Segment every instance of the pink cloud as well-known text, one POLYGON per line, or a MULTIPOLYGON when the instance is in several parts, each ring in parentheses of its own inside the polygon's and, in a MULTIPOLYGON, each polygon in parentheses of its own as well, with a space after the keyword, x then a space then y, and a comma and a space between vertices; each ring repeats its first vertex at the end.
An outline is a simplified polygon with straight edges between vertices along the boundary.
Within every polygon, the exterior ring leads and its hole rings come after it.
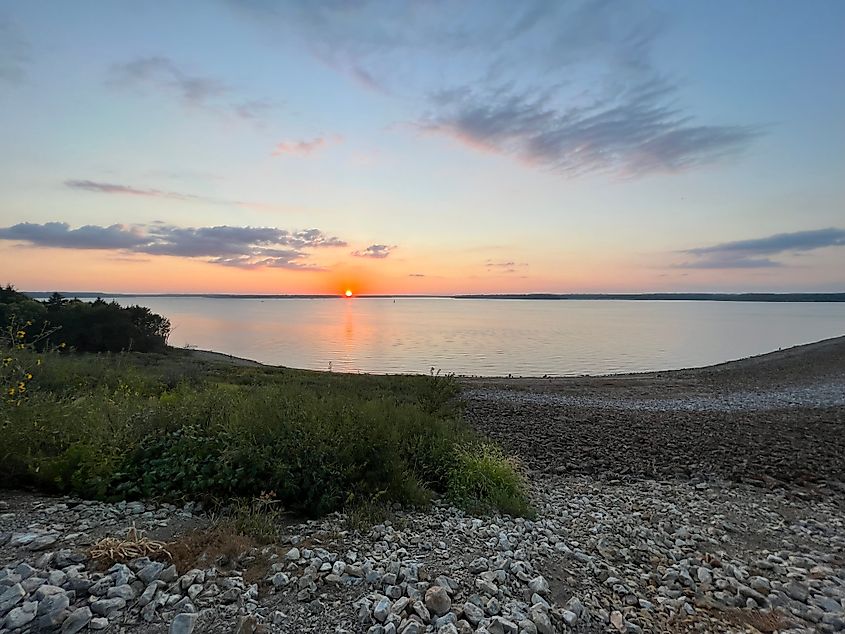
POLYGON ((278 143, 275 147, 273 152, 273 156, 288 155, 309 155, 330 145, 340 143, 342 140, 341 136, 336 135, 329 137, 316 137, 310 140, 288 141, 278 143))

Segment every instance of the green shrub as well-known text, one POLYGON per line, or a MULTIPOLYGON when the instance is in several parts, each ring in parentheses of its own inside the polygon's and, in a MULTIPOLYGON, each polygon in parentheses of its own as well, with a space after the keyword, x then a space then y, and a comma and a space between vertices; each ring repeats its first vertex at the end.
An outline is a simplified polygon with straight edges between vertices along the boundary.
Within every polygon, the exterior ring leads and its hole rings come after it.
POLYGON ((152 497, 206 499, 254 498, 269 491, 281 509, 317 516, 335 510, 394 503, 422 506, 440 494, 468 508, 519 513, 529 512, 519 474, 499 450, 480 441, 461 421, 454 397, 458 386, 452 377, 340 375, 263 367, 242 367, 197 361, 182 353, 165 354, 45 355, 41 371, 29 384, 28 399, 19 406, 0 409, 5 444, 0 449, 0 458, 10 470, 5 485, 29 485, 101 498, 152 497))
POLYGON ((488 511, 497 509, 513 515, 530 515, 531 510, 526 500, 524 484, 511 460, 506 457, 498 447, 488 442, 478 442, 459 448, 456 452, 456 459, 452 467, 447 488, 447 496, 457 505, 476 511, 488 511))

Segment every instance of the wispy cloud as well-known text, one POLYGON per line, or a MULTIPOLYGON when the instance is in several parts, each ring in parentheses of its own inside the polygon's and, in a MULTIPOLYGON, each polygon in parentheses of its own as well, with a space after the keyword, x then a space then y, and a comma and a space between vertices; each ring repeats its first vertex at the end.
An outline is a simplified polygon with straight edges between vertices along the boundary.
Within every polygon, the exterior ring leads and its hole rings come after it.
POLYGON ((394 244, 393 246, 381 244, 373 244, 362 250, 357 250, 352 252, 352 255, 356 257, 361 257, 381 259, 388 257, 397 247, 394 244))
POLYGON ((796 254, 831 247, 845 246, 845 230, 836 228, 824 229, 777 234, 762 238, 744 240, 721 243, 715 245, 684 250, 679 253, 695 258, 675 265, 680 268, 724 269, 767 268, 784 266, 783 262, 772 258, 781 255, 796 254))
POLYGON ((270 227, 245 227, 223 226, 183 228, 163 223, 152 223, 145 225, 114 225, 108 226, 88 225, 73 229, 65 222, 51 222, 43 224, 21 223, 0 229, 0 240, 14 241, 37 247, 113 250, 128 254, 160 255, 190 258, 202 258, 212 263, 245 268, 268 267, 308 270, 320 269, 307 261, 311 250, 330 247, 344 247, 346 242, 336 237, 327 235, 318 229, 291 231, 270 227))
POLYGON ((17 27, 8 17, 0 15, 0 81, 16 83, 24 79, 26 65, 29 61, 29 44, 24 40, 17 27))
POLYGON ((308 140, 291 141, 281 142, 276 145, 272 154, 275 156, 284 155, 308 155, 329 145, 341 142, 341 137, 335 135, 330 137, 318 137, 308 140))
POLYGON ((200 196, 171 191, 167 191, 151 188, 140 188, 128 185, 100 182, 88 180, 80 180, 72 179, 64 182, 65 186, 72 189, 80 190, 97 193, 129 195, 134 196, 161 198, 180 200, 209 200, 200 196))
POLYGON ((488 260, 485 264, 488 271, 494 271, 500 273, 505 273, 509 274, 513 273, 517 273, 519 269, 527 267, 529 264, 522 262, 518 262, 511 260, 499 260, 501 261, 488 260))
POLYGON ((263 123, 264 119, 281 105, 266 99, 249 99, 232 105, 234 112, 242 119, 254 121, 258 123, 263 123))
POLYGON ((358 0, 354 2, 279 3, 262 0, 228 0, 233 9, 252 18, 258 27, 272 32, 279 39, 300 41, 313 57, 365 87, 387 93, 433 90, 428 68, 438 68, 435 81, 452 78, 456 71, 472 77, 472 83, 507 80, 516 77, 551 77, 554 82, 568 75, 573 65, 585 62, 635 73, 649 65, 652 40, 664 29, 665 16, 644 5, 611 3, 604 0, 577 0, 570 2, 489 0, 454 3, 398 3, 387 0, 358 0))
POLYGON ((301 40, 315 58, 365 86, 428 104, 428 111, 414 118, 412 126, 457 140, 473 148, 513 157, 523 163, 570 177, 597 172, 609 172, 626 177, 688 170, 738 155, 764 132, 764 126, 703 121, 680 102, 682 78, 668 77, 655 66, 654 44, 672 25, 669 16, 648 3, 620 3, 603 0, 575 0, 571 2, 490 0, 452 4, 447 11, 441 2, 407 4, 373 0, 344 3, 273 3, 262 0, 230 0, 231 6, 256 18, 262 27, 301 40))
POLYGON ((231 85, 213 76, 194 73, 186 70, 169 57, 159 56, 151 56, 113 65, 110 70, 108 83, 113 86, 152 90, 158 91, 176 98, 185 106, 223 111, 240 118, 260 124, 276 105, 268 100, 240 97, 231 85))
POLYGON ((220 205, 230 205, 245 208, 275 212, 282 211, 289 211, 290 207, 268 203, 228 199, 155 188, 80 179, 71 179, 64 182, 65 187, 80 191, 101 194, 142 197, 220 205))
POLYGON ((475 148, 515 157, 527 163, 569 175, 603 171, 633 176, 654 172, 672 172, 707 163, 740 152, 762 132, 760 128, 745 126, 716 126, 698 125, 678 109, 667 104, 666 99, 673 89, 658 82, 643 85, 609 100, 578 107, 561 108, 549 97, 535 97, 503 90, 483 94, 470 90, 449 91, 436 95, 437 112, 418 123, 423 130, 445 134, 475 148))
POLYGON ((161 56, 135 59, 129 62, 114 65, 111 70, 111 83, 118 84, 152 87, 174 94, 187 104, 194 106, 208 106, 211 100, 222 96, 229 92, 229 87, 216 78, 189 73, 183 70, 170 58, 161 56))

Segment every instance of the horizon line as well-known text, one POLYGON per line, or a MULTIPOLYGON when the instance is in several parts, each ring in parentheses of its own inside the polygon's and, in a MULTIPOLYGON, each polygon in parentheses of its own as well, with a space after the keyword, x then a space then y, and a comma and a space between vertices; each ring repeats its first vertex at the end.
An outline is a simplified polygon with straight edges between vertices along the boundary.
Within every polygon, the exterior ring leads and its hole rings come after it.
MULTIPOLYGON (((354 295, 352 299, 492 299, 515 300, 649 300, 704 301, 750 301, 845 302, 845 292, 696 292, 674 291, 670 292, 602 293, 471 293, 449 294, 366 294, 354 295)), ((140 293, 85 291, 20 291, 33 298, 48 297, 56 292, 66 297, 83 299, 98 298, 164 297, 175 298, 243 299, 350 299, 341 294, 262 294, 240 293, 140 293)))

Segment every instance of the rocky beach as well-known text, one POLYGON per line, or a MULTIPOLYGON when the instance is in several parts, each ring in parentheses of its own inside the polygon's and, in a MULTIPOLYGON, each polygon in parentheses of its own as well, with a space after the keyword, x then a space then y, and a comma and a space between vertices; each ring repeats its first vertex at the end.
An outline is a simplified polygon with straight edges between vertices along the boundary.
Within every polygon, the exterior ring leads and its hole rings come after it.
POLYGON ((257 544, 215 531, 217 518, 195 503, 172 505, 153 501, 108 503, 7 491, 0 502, 0 632, 207 632, 297 632, 391 634, 547 634, 551 632, 833 632, 845 631, 845 337, 708 368, 636 375, 541 379, 468 379, 463 382, 464 419, 505 448, 528 478, 535 515, 530 518, 469 514, 439 502, 424 510, 394 508, 387 518, 367 527, 338 512, 310 522, 288 517, 275 543, 257 544))

